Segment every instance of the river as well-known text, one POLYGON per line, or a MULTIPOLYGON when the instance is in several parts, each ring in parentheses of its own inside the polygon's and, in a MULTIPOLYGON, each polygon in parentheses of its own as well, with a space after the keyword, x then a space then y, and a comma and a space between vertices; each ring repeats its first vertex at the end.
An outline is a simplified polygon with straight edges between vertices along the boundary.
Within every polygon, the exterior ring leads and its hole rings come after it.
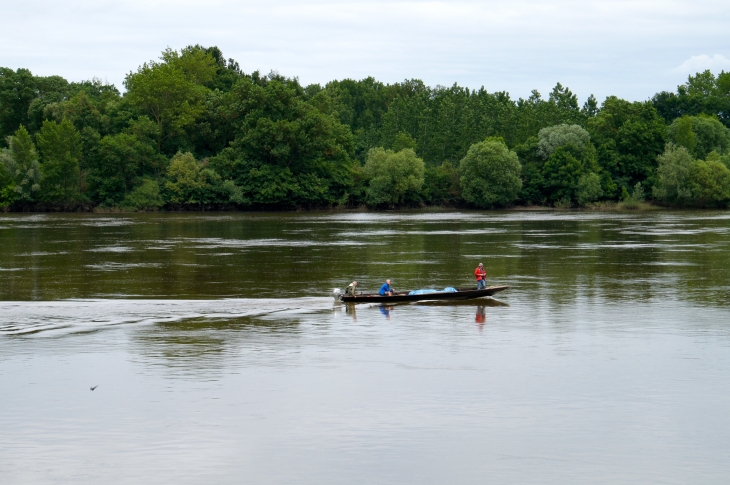
POLYGON ((730 473, 730 220, 728 212, 430 212, 304 213, 0 214, 0 482, 4 484, 201 484, 443 484, 447 483, 644 484, 726 483, 730 473), (468 302, 346 306, 334 303, 330 291, 357 279, 360 289, 374 291, 389 277, 395 290, 473 285, 473 270, 480 261, 487 267, 489 284, 508 284, 510 289, 489 299, 468 302))

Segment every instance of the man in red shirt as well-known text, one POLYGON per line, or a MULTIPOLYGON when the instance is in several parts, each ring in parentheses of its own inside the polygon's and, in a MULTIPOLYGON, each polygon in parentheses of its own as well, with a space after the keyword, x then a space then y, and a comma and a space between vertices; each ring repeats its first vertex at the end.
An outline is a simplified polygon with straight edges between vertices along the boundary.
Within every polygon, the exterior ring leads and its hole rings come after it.
POLYGON ((479 263, 479 264, 474 273, 476 278, 477 284, 477 288, 478 290, 486 288, 486 276, 487 274, 484 268, 483 263, 479 263))

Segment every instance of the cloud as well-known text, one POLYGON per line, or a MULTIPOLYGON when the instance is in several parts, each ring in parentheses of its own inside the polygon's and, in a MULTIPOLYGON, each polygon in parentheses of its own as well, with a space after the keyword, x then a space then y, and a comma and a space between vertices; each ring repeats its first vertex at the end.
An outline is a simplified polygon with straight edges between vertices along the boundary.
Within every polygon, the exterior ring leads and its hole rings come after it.
POLYGON ((686 60, 679 66, 674 69, 677 72, 685 74, 693 74, 707 70, 714 72, 717 72, 723 70, 730 70, 730 60, 722 55, 716 54, 711 57, 704 54, 703 55, 693 56, 686 60))

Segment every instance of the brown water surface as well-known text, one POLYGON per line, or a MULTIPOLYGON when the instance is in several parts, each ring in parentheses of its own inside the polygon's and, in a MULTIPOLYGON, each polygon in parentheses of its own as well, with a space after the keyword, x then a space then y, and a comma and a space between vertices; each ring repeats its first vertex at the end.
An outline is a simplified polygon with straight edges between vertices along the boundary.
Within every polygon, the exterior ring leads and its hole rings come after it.
POLYGON ((448 483, 724 483, 730 475, 730 216, 725 212, 636 213, 416 212, 394 213, 35 215, 5 214, 0 221, 0 483, 175 483, 435 484, 448 483), (329 292, 356 279, 361 289, 374 291, 389 277, 397 290, 473 285, 473 270, 480 261, 487 267, 490 284, 509 284, 511 289, 489 300, 355 307, 334 304, 329 292))

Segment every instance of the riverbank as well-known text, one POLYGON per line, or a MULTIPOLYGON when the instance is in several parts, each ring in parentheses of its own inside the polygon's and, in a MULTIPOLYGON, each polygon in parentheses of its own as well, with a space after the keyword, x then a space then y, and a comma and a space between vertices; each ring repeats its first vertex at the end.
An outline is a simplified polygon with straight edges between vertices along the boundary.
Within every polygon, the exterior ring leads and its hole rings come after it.
POLYGON ((250 213, 273 212, 287 213, 308 212, 341 212, 345 213, 358 212, 366 213, 409 212, 419 211, 428 212, 461 211, 475 212, 492 211, 498 212, 502 211, 511 212, 515 211, 546 212, 576 211, 637 212, 675 210, 711 211, 728 210, 721 208, 672 207, 651 202, 632 203, 608 201, 604 201, 590 204, 584 207, 564 207, 529 205, 525 205, 488 209, 477 209, 470 207, 451 205, 440 205, 413 207, 408 206, 384 209, 374 209, 366 206, 348 207, 339 206, 306 208, 260 207, 243 210, 239 208, 221 207, 192 209, 186 208, 143 210, 133 210, 116 207, 77 207, 72 209, 60 207, 25 208, 12 210, 8 208, 1 209, 3 213, 89 213, 112 214, 147 213, 250 213))

